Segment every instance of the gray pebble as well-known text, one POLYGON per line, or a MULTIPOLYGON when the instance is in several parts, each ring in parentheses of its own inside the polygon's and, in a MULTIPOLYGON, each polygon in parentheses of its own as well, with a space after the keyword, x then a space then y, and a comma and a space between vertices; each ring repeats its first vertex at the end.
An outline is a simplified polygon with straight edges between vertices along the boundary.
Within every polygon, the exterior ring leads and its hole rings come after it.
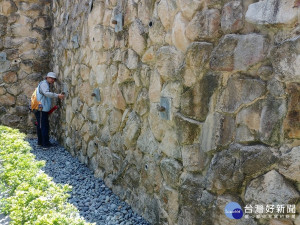
POLYGON ((46 164, 43 169, 51 178, 52 176, 54 182, 59 183, 72 185, 72 190, 70 193, 71 196, 69 202, 78 208, 80 215, 86 220, 90 222, 96 222, 97 225, 111 224, 112 225, 116 224, 125 225, 136 225, 140 224, 151 225, 149 223, 132 211, 130 206, 120 200, 118 196, 115 196, 109 188, 105 186, 103 180, 95 178, 90 170, 76 158, 71 156, 71 154, 62 147, 58 145, 46 151, 42 151, 37 148, 37 139, 27 139, 33 148, 32 153, 35 154, 37 160, 45 160, 46 164), (117 208, 122 208, 120 213, 117 208))

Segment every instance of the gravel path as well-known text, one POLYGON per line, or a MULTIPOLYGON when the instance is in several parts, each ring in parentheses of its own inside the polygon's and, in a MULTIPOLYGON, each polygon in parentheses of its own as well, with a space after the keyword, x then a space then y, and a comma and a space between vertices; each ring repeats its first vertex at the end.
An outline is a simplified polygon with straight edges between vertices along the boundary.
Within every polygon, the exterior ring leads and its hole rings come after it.
MULTIPOLYGON (((6 215, 0 211, 0 225, 9 225, 10 221, 10 219, 8 215, 6 215)), ((4 198, 6 195, 2 192, 0 192, 0 199, 4 198)), ((2 168, 1 159, 0 162, 0 171, 2 168)))
POLYGON ((5 215, 0 213, 0 224, 3 225, 9 225, 10 221, 9 217, 5 215))
MULTIPOLYGON (((1 212, 0 210, 0 225, 9 225, 10 221, 9 216, 6 215, 2 213, 1 212)), ((0 191, 0 198, 3 198, 3 195, 0 191)))
POLYGON ((36 160, 45 160, 46 164, 43 171, 53 178, 54 183, 68 184, 72 186, 71 196, 69 202, 76 206, 80 212, 80 215, 85 218, 86 221, 91 222, 96 222, 97 225, 113 225, 117 224, 124 225, 150 225, 148 222, 134 212, 128 204, 122 201, 104 184, 103 180, 95 178, 90 170, 76 158, 71 156, 71 154, 62 147, 58 145, 47 150, 43 150, 37 147, 37 139, 28 139, 27 141, 30 143, 33 149, 32 153, 36 155, 36 160))

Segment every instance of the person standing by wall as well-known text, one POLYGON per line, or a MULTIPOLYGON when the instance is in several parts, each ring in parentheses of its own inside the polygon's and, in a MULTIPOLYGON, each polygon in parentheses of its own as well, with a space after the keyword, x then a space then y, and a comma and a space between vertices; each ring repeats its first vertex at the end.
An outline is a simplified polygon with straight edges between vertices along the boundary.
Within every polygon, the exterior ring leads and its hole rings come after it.
POLYGON ((44 80, 41 82, 39 84, 37 92, 37 100, 41 102, 37 111, 35 111, 35 116, 37 120, 37 127, 38 145, 42 146, 44 148, 48 148, 52 146, 52 145, 49 140, 49 125, 48 112, 50 111, 52 102, 52 98, 55 98, 64 99, 64 94, 58 94, 51 92, 50 91, 50 85, 54 83, 55 82, 57 78, 55 73, 53 72, 49 72, 44 80))

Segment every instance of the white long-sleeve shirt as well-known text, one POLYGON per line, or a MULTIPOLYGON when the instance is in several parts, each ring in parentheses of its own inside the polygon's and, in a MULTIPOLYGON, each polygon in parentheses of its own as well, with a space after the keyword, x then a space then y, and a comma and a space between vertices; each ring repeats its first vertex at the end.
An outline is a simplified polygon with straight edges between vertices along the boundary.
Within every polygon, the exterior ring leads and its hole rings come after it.
POLYGON ((47 97, 52 98, 58 98, 58 94, 51 92, 50 91, 49 83, 46 80, 44 81, 40 84, 40 90, 41 94, 42 94, 47 97))

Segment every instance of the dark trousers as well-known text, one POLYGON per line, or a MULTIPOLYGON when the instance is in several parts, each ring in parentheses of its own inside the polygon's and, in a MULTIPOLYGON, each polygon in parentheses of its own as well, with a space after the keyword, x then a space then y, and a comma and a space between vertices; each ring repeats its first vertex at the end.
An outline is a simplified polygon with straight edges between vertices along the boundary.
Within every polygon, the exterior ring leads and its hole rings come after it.
POLYGON ((38 144, 44 146, 50 145, 49 144, 49 127, 48 112, 36 111, 35 114, 37 122, 37 128, 38 144))

